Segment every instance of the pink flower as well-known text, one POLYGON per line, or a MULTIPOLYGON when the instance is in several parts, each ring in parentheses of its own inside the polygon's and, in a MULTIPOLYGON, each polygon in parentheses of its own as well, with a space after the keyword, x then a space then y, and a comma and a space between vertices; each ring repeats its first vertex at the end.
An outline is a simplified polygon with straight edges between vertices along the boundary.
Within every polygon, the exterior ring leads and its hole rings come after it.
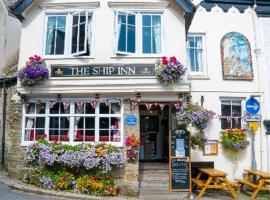
POLYGON ((162 64, 166 65, 168 62, 167 57, 163 56, 162 59, 162 64))
POLYGON ((175 56, 171 57, 170 58, 170 62, 175 63, 176 63, 177 60, 175 56))

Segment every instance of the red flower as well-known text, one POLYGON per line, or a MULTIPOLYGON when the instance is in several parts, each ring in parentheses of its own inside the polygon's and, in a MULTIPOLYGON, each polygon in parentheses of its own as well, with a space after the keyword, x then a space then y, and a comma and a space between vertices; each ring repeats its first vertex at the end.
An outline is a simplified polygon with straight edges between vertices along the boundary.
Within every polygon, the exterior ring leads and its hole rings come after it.
POLYGON ((168 62, 167 57, 163 56, 162 59, 162 64, 166 65, 168 62))
POLYGON ((95 181, 99 179, 99 176, 96 175, 92 177, 94 179, 92 180, 96 180, 95 181))
POLYGON ((111 179, 110 176, 108 176, 105 178, 109 181, 111 179))
POLYGON ((177 60, 175 56, 171 57, 170 58, 170 62, 175 63, 176 63, 177 60))

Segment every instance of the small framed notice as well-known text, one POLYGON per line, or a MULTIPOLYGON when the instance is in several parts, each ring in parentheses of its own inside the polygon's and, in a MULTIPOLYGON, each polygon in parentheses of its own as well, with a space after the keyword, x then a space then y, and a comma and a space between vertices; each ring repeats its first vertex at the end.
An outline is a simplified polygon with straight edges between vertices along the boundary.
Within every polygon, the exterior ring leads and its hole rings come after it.
POLYGON ((205 142, 203 151, 204 155, 218 155, 218 140, 207 140, 209 141, 205 142))

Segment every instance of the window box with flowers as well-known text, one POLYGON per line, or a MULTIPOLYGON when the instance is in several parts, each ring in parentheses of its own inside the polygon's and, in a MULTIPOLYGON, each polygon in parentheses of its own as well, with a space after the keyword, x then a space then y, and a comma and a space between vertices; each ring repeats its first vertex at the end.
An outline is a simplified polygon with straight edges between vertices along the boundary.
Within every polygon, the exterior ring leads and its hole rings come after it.
POLYGON ((28 62, 26 62, 26 66, 21 69, 17 72, 17 76, 19 79, 22 85, 25 86, 32 87, 38 84, 42 81, 47 80, 49 76, 49 72, 45 64, 40 56, 35 55, 32 57, 30 57, 28 62))
POLYGON ((186 69, 182 63, 176 59, 177 58, 173 56, 173 57, 168 58, 164 56, 161 60, 157 60, 156 67, 156 76, 159 80, 161 83, 168 84, 173 84, 183 76, 186 74, 186 69))
POLYGON ((249 144, 247 130, 245 129, 240 128, 237 128, 233 129, 228 129, 221 132, 221 143, 224 149, 234 153, 237 153, 246 149, 249 144))

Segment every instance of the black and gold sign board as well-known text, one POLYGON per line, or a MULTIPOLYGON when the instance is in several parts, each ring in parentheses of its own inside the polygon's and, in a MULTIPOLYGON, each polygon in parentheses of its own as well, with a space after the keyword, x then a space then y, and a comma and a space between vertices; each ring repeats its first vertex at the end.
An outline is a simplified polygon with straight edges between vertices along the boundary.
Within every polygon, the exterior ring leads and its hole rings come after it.
POLYGON ((183 129, 175 129, 170 132, 169 147, 169 153, 170 157, 169 162, 170 175, 169 173, 170 181, 170 190, 171 192, 176 191, 189 191, 191 194, 191 169, 190 148, 190 134, 187 130, 183 129))
POLYGON ((51 68, 51 77, 89 77, 110 76, 154 76, 155 74, 155 65, 151 64, 133 64, 119 65, 107 64, 99 65, 101 64, 97 65, 72 65, 68 66, 58 65, 52 65, 51 68))
POLYGON ((189 174, 190 168, 190 163, 188 160, 184 159, 172 158, 171 161, 171 190, 190 190, 190 172, 189 174))

